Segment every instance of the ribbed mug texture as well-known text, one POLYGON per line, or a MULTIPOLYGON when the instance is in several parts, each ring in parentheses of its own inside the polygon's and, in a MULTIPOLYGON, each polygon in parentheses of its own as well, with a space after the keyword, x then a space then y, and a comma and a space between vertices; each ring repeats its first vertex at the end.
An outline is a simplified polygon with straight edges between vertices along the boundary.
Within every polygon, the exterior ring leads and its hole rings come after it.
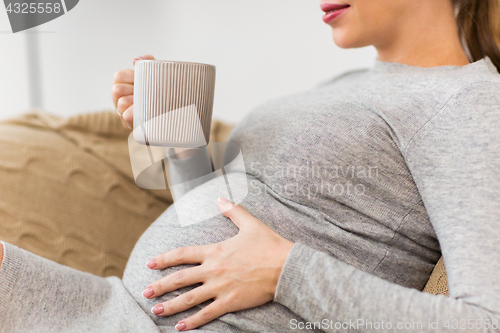
POLYGON ((215 83, 215 66, 206 64, 170 61, 150 60, 140 60, 135 63, 134 94, 134 140, 139 143, 157 146, 193 148, 208 145, 212 117, 215 83))

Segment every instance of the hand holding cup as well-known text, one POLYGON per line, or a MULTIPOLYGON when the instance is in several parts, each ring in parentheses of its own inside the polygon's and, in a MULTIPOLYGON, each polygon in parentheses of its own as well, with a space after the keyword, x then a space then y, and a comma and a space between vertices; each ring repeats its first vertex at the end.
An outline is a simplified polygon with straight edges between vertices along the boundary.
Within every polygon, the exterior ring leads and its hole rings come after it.
MULTIPOLYGON (((133 97, 134 93, 134 70, 128 69, 124 69, 114 73, 114 82, 112 88, 112 98, 115 105, 117 114, 121 119, 123 126, 132 131, 133 123, 133 117, 134 101, 133 97)), ((151 55, 146 55, 134 58, 133 62, 134 66, 137 60, 154 60, 155 58, 151 55)))

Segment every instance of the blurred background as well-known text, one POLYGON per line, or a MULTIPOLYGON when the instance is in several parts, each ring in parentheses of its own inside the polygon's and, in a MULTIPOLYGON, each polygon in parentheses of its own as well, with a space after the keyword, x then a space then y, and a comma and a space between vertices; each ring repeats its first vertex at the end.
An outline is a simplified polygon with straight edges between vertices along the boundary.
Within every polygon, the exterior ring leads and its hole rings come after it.
POLYGON ((214 106, 214 118, 230 123, 236 123, 252 109, 268 99, 306 90, 323 81, 350 69, 372 66, 377 55, 373 47, 345 50, 336 47, 331 37, 331 28, 323 23, 318 1, 290 0, 259 0, 245 1, 223 0, 81 0, 75 8, 59 18, 35 28, 13 35, 4 6, 0 11, 0 120, 35 109, 63 116, 114 109, 110 96, 114 72, 124 68, 133 68, 132 61, 135 56, 152 53, 157 59, 210 63, 217 67, 217 81, 214 106))

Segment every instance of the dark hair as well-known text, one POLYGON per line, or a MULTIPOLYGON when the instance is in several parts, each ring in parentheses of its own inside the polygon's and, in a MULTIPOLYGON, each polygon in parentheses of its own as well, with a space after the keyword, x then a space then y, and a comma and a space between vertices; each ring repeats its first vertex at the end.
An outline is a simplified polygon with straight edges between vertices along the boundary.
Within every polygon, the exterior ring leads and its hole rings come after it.
POLYGON ((464 48, 468 52, 469 60, 473 62, 481 59, 487 55, 500 73, 500 0, 453 0, 456 10, 457 15, 456 17, 459 34, 464 48))

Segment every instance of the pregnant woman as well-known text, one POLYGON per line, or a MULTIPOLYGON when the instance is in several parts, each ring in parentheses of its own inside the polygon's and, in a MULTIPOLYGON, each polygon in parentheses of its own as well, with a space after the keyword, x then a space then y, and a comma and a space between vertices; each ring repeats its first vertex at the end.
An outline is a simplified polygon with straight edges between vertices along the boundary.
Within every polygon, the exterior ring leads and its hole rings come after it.
MULTIPOLYGON (((240 147, 246 166, 227 175, 233 191, 249 192, 237 206, 218 196, 227 189, 224 177, 214 178, 186 192, 179 200, 195 221, 219 208, 223 212, 197 223, 181 225, 175 207, 171 207, 139 238, 121 280, 115 277, 102 278, 70 269, 4 243, 0 276, 0 332, 169 332, 194 329, 203 332, 367 331, 444 332, 455 330, 498 332, 500 316, 500 250, 500 76, 497 70, 500 66, 499 0, 326 0, 321 3, 325 22, 332 27, 334 42, 343 49, 373 45, 379 53, 372 68, 346 72, 304 93, 270 101, 252 111, 233 131, 229 140, 240 147), (420 292, 442 253, 448 274, 450 297, 420 292)), ((125 127, 133 126, 133 71, 125 70, 118 72, 112 94, 125 127)), ((189 168, 197 162, 197 156, 186 153, 170 158, 171 170, 176 177, 189 177, 189 168)))

